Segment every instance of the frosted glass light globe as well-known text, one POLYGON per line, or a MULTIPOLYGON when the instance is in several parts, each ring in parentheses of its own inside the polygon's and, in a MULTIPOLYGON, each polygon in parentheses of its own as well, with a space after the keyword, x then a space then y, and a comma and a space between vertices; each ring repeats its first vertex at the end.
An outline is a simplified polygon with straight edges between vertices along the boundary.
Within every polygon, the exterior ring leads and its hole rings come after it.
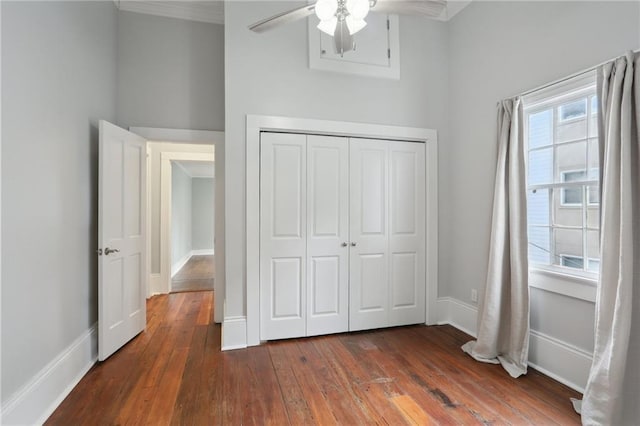
POLYGON ((364 19, 367 15, 370 9, 369 0, 347 0, 346 5, 347 9, 354 20, 359 21, 364 19))
POLYGON ((356 33, 362 29, 367 25, 365 21, 361 19, 362 20, 358 20, 354 19, 352 15, 348 15, 345 19, 345 22, 349 31, 350 35, 352 35, 356 33))
POLYGON ((338 5, 337 0, 318 0, 315 6, 315 12, 317 17, 322 21, 329 20, 334 17, 337 10, 338 5))
POLYGON ((331 36, 334 36, 337 24, 338 19, 334 16, 332 19, 326 20, 322 20, 317 26, 318 29, 331 36))

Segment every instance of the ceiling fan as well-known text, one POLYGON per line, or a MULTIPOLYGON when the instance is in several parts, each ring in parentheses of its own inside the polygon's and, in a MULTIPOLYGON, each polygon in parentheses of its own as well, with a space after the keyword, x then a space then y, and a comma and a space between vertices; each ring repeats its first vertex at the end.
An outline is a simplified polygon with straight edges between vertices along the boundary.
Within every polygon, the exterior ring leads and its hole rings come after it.
POLYGON ((315 13, 321 21, 316 28, 334 37, 336 52, 340 54, 354 49, 353 35, 366 26, 365 18, 369 11, 388 14, 419 15, 434 18, 440 16, 446 6, 446 0, 317 0, 315 3, 280 13, 250 25, 249 29, 260 34, 281 25, 305 18, 315 13))

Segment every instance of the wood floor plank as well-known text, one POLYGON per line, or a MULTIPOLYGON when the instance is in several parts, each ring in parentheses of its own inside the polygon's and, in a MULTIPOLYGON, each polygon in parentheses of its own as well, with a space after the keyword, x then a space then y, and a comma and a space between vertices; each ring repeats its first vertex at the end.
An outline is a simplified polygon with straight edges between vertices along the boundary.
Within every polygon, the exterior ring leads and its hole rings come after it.
MULTIPOLYGON (((363 405, 367 406, 376 423, 384 423, 396 425, 405 424, 405 420, 401 415, 392 405, 388 403, 390 395, 400 392, 395 386, 392 380, 376 377, 374 373, 355 356, 347 348, 341 338, 333 338, 325 339, 323 343, 327 346, 335 356, 335 360, 343 366, 342 371, 346 378, 350 383, 353 394, 353 398, 359 401, 363 405), (394 388, 389 388, 391 384, 394 388)), ((371 350, 370 346, 367 350, 371 350)))
POLYGON ((175 348, 171 355, 165 371, 160 381, 161 387, 156 388, 155 397, 150 409, 147 419, 147 424, 160 425, 169 425, 173 416, 175 403, 180 385, 183 372, 189 352, 189 348, 175 348))
POLYGON ((403 415, 408 422, 413 425, 428 425, 435 424, 434 420, 410 397, 406 395, 399 395, 390 399, 393 403, 403 415))
POLYGON ((276 342, 269 344, 269 350, 281 393, 286 409, 289 423, 293 425, 309 424, 313 424, 313 417, 302 391, 301 386, 298 382, 291 365, 288 360, 287 353, 288 349, 285 342, 276 342))
POLYGON ((154 296, 147 303, 148 322, 146 330, 105 361, 93 367, 47 421, 46 425, 230 425, 435 424, 442 425, 475 424, 491 425, 510 424, 579 424, 581 418, 574 413, 567 399, 581 395, 534 370, 520 379, 511 379, 500 366, 478 363, 460 350, 460 345, 472 338, 451 326, 413 326, 273 342, 250 348, 226 352, 220 350, 221 326, 211 322, 214 296, 211 291, 154 296))
POLYGON ((195 326, 184 369, 176 399, 172 418, 184 424, 195 424, 194 419, 197 415, 197 411, 199 407, 196 406, 199 393, 203 385, 202 380, 203 378, 202 371, 204 360, 204 348, 208 331, 206 326, 195 326))

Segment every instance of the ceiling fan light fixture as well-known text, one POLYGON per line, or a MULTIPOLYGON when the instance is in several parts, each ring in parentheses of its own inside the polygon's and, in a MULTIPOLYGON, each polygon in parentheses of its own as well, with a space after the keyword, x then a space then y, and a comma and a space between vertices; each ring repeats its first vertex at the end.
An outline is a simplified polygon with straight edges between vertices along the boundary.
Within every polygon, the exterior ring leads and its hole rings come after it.
POLYGON ((318 0, 315 5, 315 12, 317 17, 322 21, 326 21, 334 19, 338 8, 338 0, 318 0))
POLYGON ((367 15, 369 11, 370 7, 369 0, 346 0, 346 7, 348 11, 350 16, 355 20, 359 21, 364 19, 367 15))
POLYGON ((331 36, 334 36, 338 21, 336 17, 335 16, 331 19, 327 20, 321 20, 319 24, 317 26, 318 29, 327 34, 331 36))
POLYGON ((345 18, 345 22, 349 31, 350 34, 352 35, 363 29, 367 24, 363 19, 356 19, 351 15, 350 15, 345 18))

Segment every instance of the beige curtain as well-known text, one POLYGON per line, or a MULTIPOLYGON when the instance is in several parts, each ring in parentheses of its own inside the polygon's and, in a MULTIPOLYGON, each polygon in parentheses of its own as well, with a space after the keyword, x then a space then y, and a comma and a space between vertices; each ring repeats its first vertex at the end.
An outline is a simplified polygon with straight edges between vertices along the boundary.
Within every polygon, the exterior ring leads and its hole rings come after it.
POLYGON ((598 84, 601 156, 600 161, 602 181, 601 216, 601 243, 600 247, 601 267, 596 306, 595 345, 593 363, 582 403, 582 422, 586 425, 640 425, 640 140, 640 55, 630 53, 600 67, 598 71, 598 84))
POLYGON ((468 342, 461 348, 478 361, 501 364, 513 378, 526 373, 529 341, 529 297, 528 276, 525 154, 523 132, 523 110, 521 98, 503 100, 498 106, 498 144, 499 148, 494 195, 490 253, 487 277, 484 295, 479 307, 477 341, 468 342))

